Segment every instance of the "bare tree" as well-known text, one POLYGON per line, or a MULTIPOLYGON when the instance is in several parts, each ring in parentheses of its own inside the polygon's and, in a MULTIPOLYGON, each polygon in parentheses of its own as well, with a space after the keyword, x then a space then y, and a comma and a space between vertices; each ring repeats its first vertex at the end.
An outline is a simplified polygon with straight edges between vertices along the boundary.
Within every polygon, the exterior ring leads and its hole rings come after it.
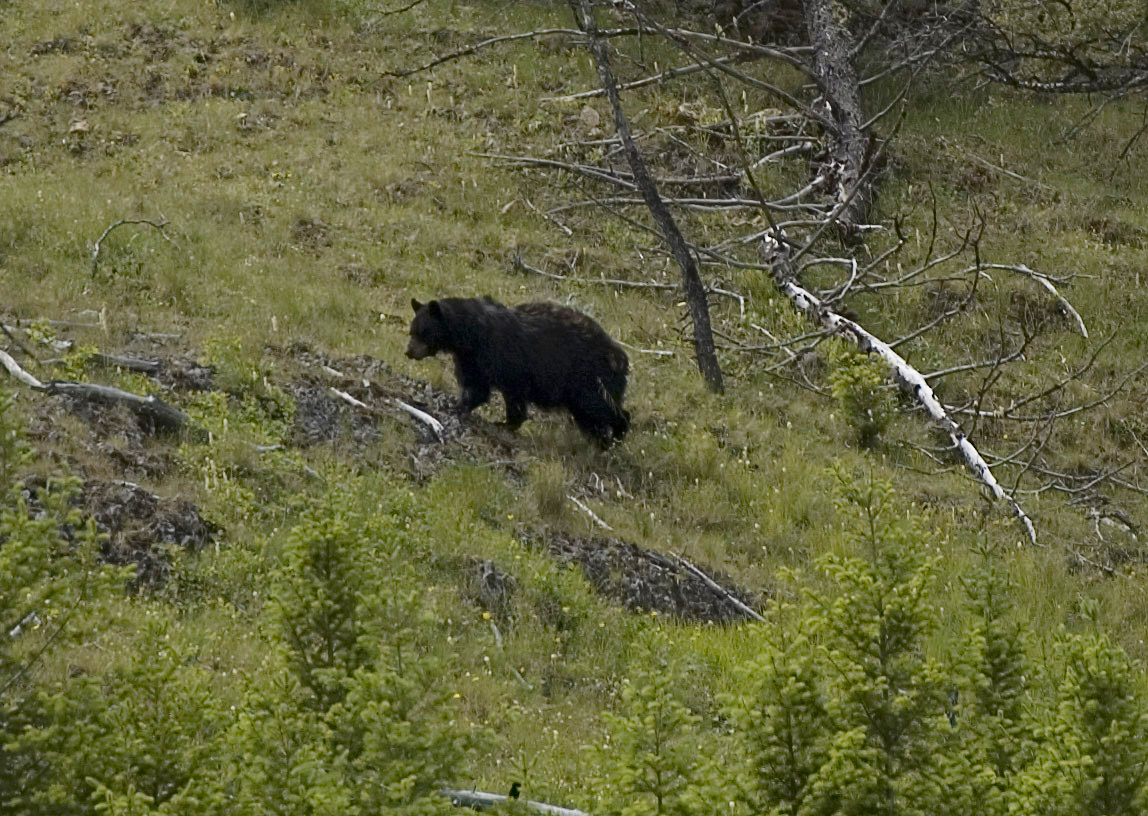
POLYGON ((723 391, 723 378, 715 349, 706 294, 695 259, 662 198, 631 135, 629 124, 624 112, 606 49, 599 35, 589 0, 571 0, 571 6, 580 27, 586 35, 587 46, 597 65, 600 83, 611 105, 617 134, 625 151, 634 181, 681 270, 684 290, 694 329, 694 342, 698 365, 710 389, 716 392, 723 391))

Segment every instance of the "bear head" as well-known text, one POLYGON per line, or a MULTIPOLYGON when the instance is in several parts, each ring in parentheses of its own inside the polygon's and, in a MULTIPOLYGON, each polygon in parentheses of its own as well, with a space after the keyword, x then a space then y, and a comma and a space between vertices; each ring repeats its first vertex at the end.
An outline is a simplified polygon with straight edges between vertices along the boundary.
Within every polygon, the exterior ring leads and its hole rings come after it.
POLYGON ((406 353, 406 357, 417 360, 432 356, 448 348, 449 335, 446 321, 440 304, 434 300, 424 304, 412 298, 411 304, 415 314, 410 327, 410 337, 406 353))

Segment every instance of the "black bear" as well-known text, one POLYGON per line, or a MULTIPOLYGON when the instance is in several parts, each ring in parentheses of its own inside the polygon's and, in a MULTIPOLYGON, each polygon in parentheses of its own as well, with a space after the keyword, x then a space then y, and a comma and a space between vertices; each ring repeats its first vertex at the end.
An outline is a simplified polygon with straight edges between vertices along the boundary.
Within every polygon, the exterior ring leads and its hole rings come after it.
POLYGON ((630 426, 630 414, 622 406, 629 366, 627 353, 590 317, 571 308, 547 302, 525 303, 511 309, 489 297, 477 298, 444 298, 423 304, 412 298, 414 313, 406 356, 417 360, 443 352, 453 355, 462 408, 466 413, 487 402, 492 388, 502 392, 506 405, 506 424, 514 430, 526 420, 528 402, 543 408, 567 408, 580 429, 605 446, 624 437, 630 426))

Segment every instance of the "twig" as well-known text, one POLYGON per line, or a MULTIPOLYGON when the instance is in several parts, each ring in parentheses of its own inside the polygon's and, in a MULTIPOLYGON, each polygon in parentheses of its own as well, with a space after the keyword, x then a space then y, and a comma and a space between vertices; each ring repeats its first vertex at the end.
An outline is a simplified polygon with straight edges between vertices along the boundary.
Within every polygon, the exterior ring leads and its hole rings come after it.
MULTIPOLYGON (((667 80, 689 75, 709 69, 709 63, 701 62, 669 69, 654 75, 624 83, 618 86, 618 91, 626 91, 643 87, 647 85, 661 83, 667 80)), ((599 88, 558 97, 542 98, 542 102, 569 102, 606 95, 605 91, 599 88)), ((726 57, 714 58, 714 62, 725 64, 745 58, 738 55, 731 55, 726 57)))
POLYGON ((1080 333, 1085 338, 1089 337, 1085 324, 1080 315, 1070 302, 1060 294, 1047 275, 1032 270, 1023 264, 1014 265, 998 264, 987 264, 982 267, 988 269, 996 269, 1014 272, 1027 277, 1036 282, 1052 294, 1064 310, 1074 318, 1080 333))
POLYGON ((585 513, 586 513, 595 524, 601 528, 608 531, 613 531, 613 528, 596 515, 587 505, 572 495, 568 495, 567 498, 585 513))
POLYGON ((660 356, 674 356, 674 350, 654 349, 649 349, 638 347, 620 340, 615 340, 622 346, 638 353, 660 356))
MULTIPOLYGON (((384 71, 379 75, 387 77, 403 78, 426 71, 441 64, 468 56, 489 47, 502 43, 545 36, 559 35, 582 36, 582 31, 563 28, 551 28, 500 36, 489 38, 436 58, 415 68, 398 71, 384 71)), ((601 36, 616 36, 639 33, 637 29, 615 29, 601 32, 601 36)))
MULTIPOLYGON (((566 162, 538 157, 475 152, 470 155, 508 162, 517 165, 545 167, 569 171, 621 186, 631 190, 638 189, 632 182, 632 174, 621 170, 605 169, 592 165, 566 162)), ((741 176, 734 174, 718 174, 708 176, 658 177, 654 179, 657 184, 677 185, 737 183, 741 176)))
MULTIPOLYGON (((393 405, 411 416, 428 427, 438 441, 443 443, 445 430, 441 422, 434 417, 396 398, 385 398, 388 403, 393 405)), ((359 400, 348 393, 332 386, 330 390, 338 397, 354 407, 376 416, 385 415, 381 411, 359 400)))
POLYGON ((399 14, 410 10, 427 1, 425 0, 413 0, 406 5, 395 9, 389 9, 377 10, 376 14, 381 17, 399 14))
POLYGON ((169 222, 166 218, 162 218, 158 222, 148 219, 121 219, 108 226, 95 242, 92 248, 92 255, 90 276, 94 278, 97 272, 102 243, 112 231, 121 226, 131 224, 144 224, 152 227, 159 231, 163 238, 174 245, 174 241, 165 233, 165 228, 169 222))
POLYGON ((748 617, 758 622, 764 622, 765 618, 748 606, 681 555, 671 555, 688 571, 700 579, 712 589, 720 594, 748 617))
MULTIPOLYGON (((0 325, 4 332, 25 354, 33 359, 37 359, 21 342, 16 339, 13 332, 18 331, 22 332, 26 335, 30 335, 29 330, 22 326, 18 322, 16 326, 12 326, 4 324, 0 325)), ((41 344, 47 346, 58 353, 68 351, 73 347, 74 343, 69 340, 60 340, 53 338, 40 336, 36 338, 41 344)))
POLYGON ((12 333, 12 328, 4 324, 0 323, 0 329, 23 354, 34 361, 39 362, 38 358, 12 333))
MULTIPOLYGON (((557 274, 540 269, 525 262, 519 253, 513 257, 513 265, 519 270, 529 272, 553 279, 573 283, 603 285, 621 288, 633 288, 680 292, 681 286, 676 284, 636 281, 606 278, 588 278, 557 274)), ((705 287, 705 293, 719 295, 738 301, 744 314, 744 302, 745 296, 735 292, 715 287, 705 287)))
POLYGON ((1115 577, 1117 573, 1111 566, 1105 565, 1088 558, 1076 549, 1069 548, 1070 552, 1078 559, 1084 563, 1089 565, 1106 573, 1111 577, 1115 577))

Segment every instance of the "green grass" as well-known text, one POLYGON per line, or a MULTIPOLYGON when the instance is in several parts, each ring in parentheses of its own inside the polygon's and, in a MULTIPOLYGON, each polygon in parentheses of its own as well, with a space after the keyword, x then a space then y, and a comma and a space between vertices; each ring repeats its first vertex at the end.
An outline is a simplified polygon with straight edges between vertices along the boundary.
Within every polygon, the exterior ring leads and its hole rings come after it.
MULTIPOLYGON (((646 251, 649 239, 588 208, 564 216, 570 236, 532 211, 580 197, 557 177, 509 169, 476 153, 543 153, 586 133, 574 105, 539 101, 592 85, 585 56, 523 42, 403 80, 381 76, 383 69, 410 66, 485 34, 567 24, 565 9, 529 4, 493 8, 436 0, 394 17, 351 3, 105 2, 97 4, 46 2, 6 7, 0 29, 11 48, 0 63, 0 84, 21 116, 0 129, 0 284, 11 316, 73 319, 80 309, 106 313, 108 331, 78 330, 67 335, 112 351, 135 329, 181 332, 181 349, 219 363, 235 396, 224 405, 184 405, 229 425, 211 445, 188 443, 175 470, 148 487, 192 498, 225 527, 218 548, 178 561, 172 586, 155 597, 125 602, 124 618, 171 617, 179 637, 239 675, 257 672, 269 648, 260 638, 261 585, 279 565, 283 536, 301 505, 350 472, 371 492, 407 491, 430 520, 417 557, 465 673, 467 714, 505 737, 478 776, 499 785, 521 751, 539 759, 532 772, 558 801, 576 793, 581 758, 562 747, 592 741, 635 636, 650 620, 621 614, 594 596, 579 575, 519 543, 518 525, 592 533, 593 523, 564 499, 574 491, 624 539, 719 567, 752 588, 775 589, 779 570, 849 546, 832 501, 833 466, 893 481, 904 508, 936 533, 945 591, 958 598, 974 541, 987 540, 1006 555, 1021 616, 1042 634, 1063 623, 1081 627, 1081 598, 1100 600, 1100 620, 1134 656, 1148 657, 1142 634, 1148 576, 1139 560, 1119 565, 1117 578, 1070 568, 1072 550, 1092 552, 1097 543, 1088 517, 1052 491, 1020 498, 1039 525, 1042 548, 1017 547, 1020 531, 1001 509, 986 513, 978 488, 955 467, 943 471, 904 443, 937 444, 918 414, 898 416, 875 451, 862 450, 840 404, 761 373, 759 358, 727 350, 728 393, 708 395, 692 362, 676 296, 553 281, 513 271, 512 254, 557 270, 577 257, 577 275, 677 280, 665 257, 646 251), (403 357, 410 298, 449 294, 559 299, 584 308, 630 346, 673 351, 672 357, 631 353, 633 434, 607 453, 588 446, 560 416, 536 416, 521 430, 508 459, 449 463, 424 485, 406 478, 410 430, 398 423, 379 423, 384 438, 372 452, 314 448, 277 457, 253 457, 248 444, 278 441, 244 395, 294 373, 268 349, 300 340, 338 356, 369 353, 440 388, 455 388, 448 364, 403 357), (518 622, 499 649, 481 611, 461 595, 466 558, 493 559, 519 581, 518 622), (170 241, 148 226, 121 226, 106 241, 93 277, 90 245, 119 218, 162 218, 170 241)), ((1112 345, 1072 396, 1085 401, 1105 392, 1142 358, 1148 339, 1148 298, 1139 282, 1148 247, 1141 216, 1148 201, 1139 146, 1124 163, 1114 158, 1137 125, 1133 110, 1114 104, 1066 143, 1065 133, 1086 103, 993 93, 955 97, 942 87, 914 97, 878 207, 883 217, 906 216, 906 267, 923 254, 933 197, 948 224, 972 224, 974 207, 985 219, 984 258, 1076 278, 1062 289, 1089 325, 1089 341, 1058 329, 1001 382, 1004 393, 1024 393, 1068 372, 1112 333, 1112 345), (1029 183, 984 167, 974 156, 1022 175, 1029 183)), ((982 284, 978 310, 908 348, 909 359, 925 369, 979 358, 1017 291, 1039 301, 1039 287, 1002 272, 982 284)), ((1065 466, 1097 467, 1117 461, 1142 431, 1143 378, 1104 408, 1061 423, 1055 443, 1065 466)), ((729 668, 754 651, 753 629, 680 627, 678 643, 698 661, 702 699, 730 686, 729 668)), ((756 321, 780 336, 804 329, 764 275, 750 272, 727 282, 750 297, 745 321, 731 300, 714 306, 717 327, 749 342, 756 321)), ((893 338, 919 322, 927 294, 911 289, 890 298, 858 297, 852 305, 878 334, 893 338)), ((708 98, 704 86, 670 85, 627 103, 644 121, 671 123, 680 103, 708 98)), ((100 636, 110 657, 93 648, 75 657, 101 672, 131 647, 130 624, 100 636)), ((56 457, 40 464, 97 475, 102 465, 80 446, 56 441, 56 457)), ((693 215, 682 219, 691 236, 722 237, 736 220, 693 215)), ((981 423, 975 439, 991 453, 1012 450, 1006 430, 981 423)), ((797 164, 762 179, 779 187, 802 175, 797 164)), ((977 388, 972 375, 940 387, 948 397, 977 388)), ((1148 507, 1136 493, 1117 498, 1134 518, 1148 507)), ((500 419, 501 404, 479 412, 500 419)))

